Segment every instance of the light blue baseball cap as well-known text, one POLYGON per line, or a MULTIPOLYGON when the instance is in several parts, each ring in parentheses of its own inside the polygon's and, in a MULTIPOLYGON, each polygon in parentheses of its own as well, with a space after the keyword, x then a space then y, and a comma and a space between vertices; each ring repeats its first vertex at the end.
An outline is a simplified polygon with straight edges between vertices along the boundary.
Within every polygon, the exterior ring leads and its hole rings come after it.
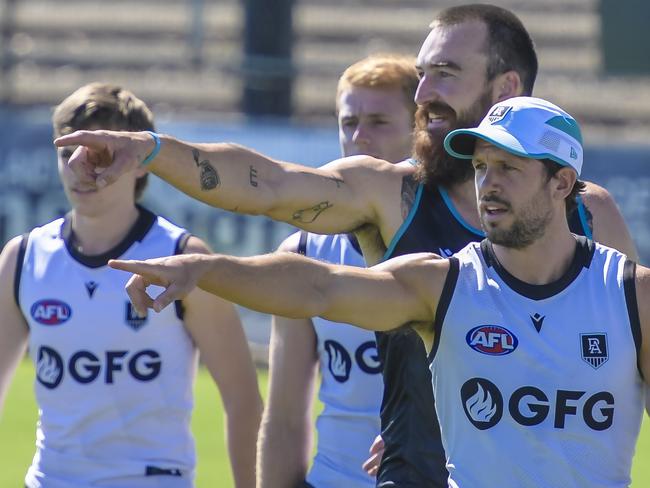
POLYGON ((535 159, 550 159, 562 165, 571 167, 580 175, 583 162, 582 136, 579 125, 573 117, 557 106, 545 100, 532 97, 514 97, 493 105, 478 127, 454 130, 447 135, 444 141, 445 150, 454 157, 461 159, 472 159, 476 142, 476 138, 480 138, 506 151, 518 156, 535 159))

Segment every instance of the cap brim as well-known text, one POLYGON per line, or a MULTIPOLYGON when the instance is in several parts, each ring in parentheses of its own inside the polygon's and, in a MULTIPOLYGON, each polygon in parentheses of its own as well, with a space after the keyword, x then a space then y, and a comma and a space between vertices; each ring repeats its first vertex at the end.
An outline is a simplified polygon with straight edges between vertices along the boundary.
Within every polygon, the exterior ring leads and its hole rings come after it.
POLYGON ((447 152, 453 156, 460 159, 472 159, 474 152, 477 138, 484 140, 508 152, 524 157, 532 157, 526 151, 521 143, 512 135, 508 132, 496 126, 489 126, 470 129, 458 129, 453 131, 447 135, 444 141, 444 147, 447 152))

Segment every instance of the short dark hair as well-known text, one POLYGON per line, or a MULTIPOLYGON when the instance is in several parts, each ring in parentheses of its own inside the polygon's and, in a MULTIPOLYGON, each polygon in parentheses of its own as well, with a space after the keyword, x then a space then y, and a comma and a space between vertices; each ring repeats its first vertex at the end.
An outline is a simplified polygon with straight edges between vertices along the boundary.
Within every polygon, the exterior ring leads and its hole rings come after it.
POLYGON ((488 81, 493 79, 498 75, 512 70, 518 73, 522 82, 523 95, 531 96, 538 69, 538 62, 533 41, 523 24, 515 14, 506 9, 492 5, 484 4, 470 4, 444 9, 433 20, 431 27, 435 27, 436 24, 447 25, 453 25, 473 20, 484 22, 488 31, 485 48, 488 56, 487 77, 488 81))
MULTIPOLYGON (((586 186, 582 180, 577 179, 570 194, 565 199, 566 210, 567 216, 577 209, 577 196, 585 192, 586 186)), ((540 160, 546 169, 547 177, 547 181, 551 179, 561 168, 565 167, 553 160, 549 159, 540 160)))
MULTIPOLYGON (((155 131, 152 113, 145 103, 129 91, 119 86, 106 83, 95 82, 82 86, 55 107, 52 118, 54 138, 76 131, 95 128, 124 131, 155 131)), ((135 190, 135 201, 139 200, 146 187, 148 178, 148 174, 136 179, 135 190)))

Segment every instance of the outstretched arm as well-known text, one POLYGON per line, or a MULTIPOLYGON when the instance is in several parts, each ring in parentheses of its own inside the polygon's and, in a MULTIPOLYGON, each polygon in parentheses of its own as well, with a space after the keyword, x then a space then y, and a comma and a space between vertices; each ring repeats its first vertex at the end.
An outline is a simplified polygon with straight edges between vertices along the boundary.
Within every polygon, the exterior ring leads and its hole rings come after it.
MULTIPOLYGON (((256 439, 262 412, 262 402, 258 387, 256 373, 241 322, 233 305, 196 287, 182 302, 184 309, 184 324, 200 352, 201 358, 218 387, 224 407, 226 424, 226 439, 233 476, 236 487, 251 487, 255 485, 256 439)), ((185 253, 210 253, 208 247, 196 237, 189 237, 185 253)))
POLYGON ((134 306, 142 314, 148 307, 158 311, 174 300, 183 297, 196 285, 207 291, 244 306, 262 312, 294 318, 321 316, 335 322, 350 323, 369 330, 388 331, 411 322, 432 322, 449 265, 447 260, 440 260, 434 254, 417 254, 401 256, 368 269, 324 263, 291 253, 282 253, 243 258, 219 255, 186 255, 143 261, 109 261, 112 267, 135 273, 126 287, 134 306), (146 294, 146 289, 152 283, 167 289, 154 300, 146 294))
MULTIPOLYGON (((351 231, 365 224, 377 224, 377 201, 382 194, 385 199, 385 181, 394 182, 397 200, 402 174, 409 169, 397 168, 388 163, 365 156, 359 156, 335 161, 319 169, 277 161, 242 146, 227 143, 215 144, 192 144, 180 141, 169 136, 160 136, 160 151, 148 166, 151 171, 190 196, 213 206, 240 213, 261 214, 318 233, 334 233, 351 231)), ((139 166, 154 148, 154 139, 146 132, 78 131, 55 140, 56 146, 79 146, 67 162, 80 180, 90 187, 110 184, 122 174, 139 166)))

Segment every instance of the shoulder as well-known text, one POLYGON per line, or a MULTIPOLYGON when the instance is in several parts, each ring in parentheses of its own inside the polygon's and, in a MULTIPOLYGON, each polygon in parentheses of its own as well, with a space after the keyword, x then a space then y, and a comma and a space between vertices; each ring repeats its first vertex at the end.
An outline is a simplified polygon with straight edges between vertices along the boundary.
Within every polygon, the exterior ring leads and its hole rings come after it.
POLYGON ((586 205, 590 207, 592 206, 597 207, 615 205, 614 199, 609 191, 603 187, 592 182, 585 181, 585 191, 580 195, 586 205))
POLYGON ((624 219, 617 205, 612 196, 605 188, 590 182, 586 182, 586 187, 585 192, 581 195, 585 206, 591 215, 593 223, 593 239, 602 243, 619 250, 631 258, 636 260, 638 255, 635 246, 624 219))
POLYGON ((182 254, 211 254, 212 252, 208 244, 199 238, 190 234, 182 250, 182 254))
POLYGON ((414 280, 428 282, 434 282, 445 278, 450 268, 450 260, 441 258, 440 256, 434 253, 416 253, 398 256, 376 265, 371 268, 380 271, 386 271, 391 273, 398 279, 414 280))
POLYGON ((305 231, 299 231, 290 235, 283 240, 277 248, 277 252, 294 252, 294 253, 298 252, 300 241, 302 236, 305 231))
POLYGON ((351 178, 358 179, 360 183, 375 184, 379 181, 388 180, 386 181, 397 180, 401 182, 403 177, 415 174, 416 168, 406 160, 402 162, 393 164, 386 161, 368 156, 351 156, 333 161, 321 167, 321 169, 337 172, 346 178, 351 178))
POLYGON ((16 236, 6 243, 0 255, 0 276, 2 276, 4 280, 13 279, 13 274, 16 269, 18 258, 21 253, 21 247, 25 245, 26 236, 16 236))

